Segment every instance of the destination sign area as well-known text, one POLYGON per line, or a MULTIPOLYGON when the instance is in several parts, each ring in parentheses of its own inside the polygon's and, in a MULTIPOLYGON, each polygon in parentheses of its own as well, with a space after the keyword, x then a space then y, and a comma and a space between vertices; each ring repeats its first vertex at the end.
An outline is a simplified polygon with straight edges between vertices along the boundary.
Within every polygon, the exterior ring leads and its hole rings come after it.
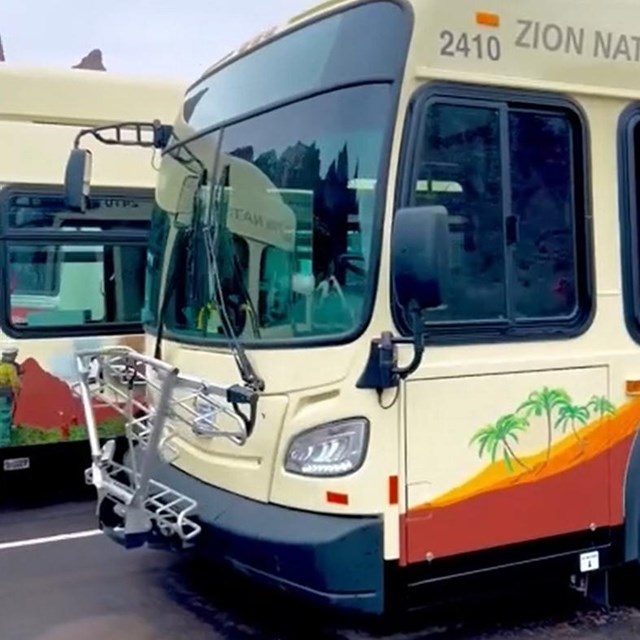
MULTIPOLYGON (((626 94, 640 93, 637 77, 640 60, 640 27, 635 28, 640 8, 633 8, 629 3, 562 2, 525 2, 501 4, 500 11, 486 10, 477 2, 461 0, 454 14, 441 3, 430 2, 424 6, 433 30, 432 39, 422 38, 415 41, 417 75, 427 77, 432 70, 475 72, 533 80, 614 89, 626 94)), ((493 10, 496 3, 488 3, 493 10)))

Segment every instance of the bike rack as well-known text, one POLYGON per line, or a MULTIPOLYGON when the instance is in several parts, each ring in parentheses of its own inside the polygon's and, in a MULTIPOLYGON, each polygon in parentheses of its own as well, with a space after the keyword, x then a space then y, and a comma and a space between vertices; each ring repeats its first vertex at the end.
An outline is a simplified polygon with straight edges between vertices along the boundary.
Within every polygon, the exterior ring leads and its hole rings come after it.
POLYGON ((119 543, 128 548, 142 545, 155 539, 169 540, 183 547, 190 546, 202 529, 197 521, 197 501, 153 479, 153 471, 158 463, 170 464, 180 457, 179 449, 171 444, 173 439, 190 434, 202 439, 227 438, 241 447, 250 435, 255 422, 257 393, 241 385, 222 386, 212 385, 203 379, 181 374, 179 370, 160 360, 140 354, 127 347, 108 347, 103 349, 78 351, 75 359, 80 380, 72 386, 82 402, 91 452, 92 463, 85 473, 86 483, 96 486, 103 530, 119 543), (114 461, 115 441, 111 439, 102 447, 94 410, 99 407, 110 407, 123 417, 128 445, 127 461, 119 462, 114 461), (110 508, 117 524, 102 521, 106 508, 110 508), (248 407, 248 414, 240 409, 243 405, 248 407))

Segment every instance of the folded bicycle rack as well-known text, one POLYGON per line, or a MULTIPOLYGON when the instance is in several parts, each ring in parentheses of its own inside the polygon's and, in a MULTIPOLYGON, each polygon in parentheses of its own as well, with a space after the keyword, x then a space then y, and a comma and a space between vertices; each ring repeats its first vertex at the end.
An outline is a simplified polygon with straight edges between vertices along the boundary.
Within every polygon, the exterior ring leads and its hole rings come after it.
POLYGON ((130 548, 158 542, 184 548, 190 546, 201 530, 197 517, 197 501, 153 479, 153 473, 157 464, 170 464, 179 457, 179 449, 171 443, 175 438, 190 433, 199 438, 227 438, 241 447, 250 435, 255 419, 257 394, 243 385, 215 386, 199 378, 181 374, 179 370, 160 360, 140 354, 127 347, 108 347, 101 349, 76 352, 76 362, 79 379, 73 386, 82 403, 91 451, 92 465, 85 473, 86 483, 96 486, 98 497, 98 514, 103 531, 121 545, 130 548), (95 411, 108 406, 123 417, 128 450, 122 463, 114 460, 115 440, 109 440, 102 447, 95 411))

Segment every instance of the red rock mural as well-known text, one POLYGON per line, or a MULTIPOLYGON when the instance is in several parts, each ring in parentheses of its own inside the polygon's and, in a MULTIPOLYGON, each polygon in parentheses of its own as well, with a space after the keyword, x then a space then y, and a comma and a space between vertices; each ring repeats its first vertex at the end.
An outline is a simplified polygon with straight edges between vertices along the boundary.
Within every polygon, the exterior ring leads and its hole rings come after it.
MULTIPOLYGON (((7 367, 14 366, 3 360, 0 373, 3 378, 0 382, 0 447, 42 444, 73 440, 81 440, 87 438, 84 414, 80 399, 74 394, 69 383, 49 373, 33 358, 28 358, 18 366, 18 384, 7 367)), ((118 436, 124 434, 124 420, 116 410, 107 406, 94 406, 94 413, 101 436, 106 437, 118 436)))
MULTIPOLYGON (((72 392, 68 384, 47 372, 40 366, 36 360, 29 358, 22 365, 22 388, 17 399, 14 417, 14 423, 18 425, 35 426, 40 429, 48 430, 53 429, 68 429, 73 426, 84 425, 85 421, 81 402, 72 392)), ((100 423, 118 418, 118 413, 110 407, 95 407, 96 422, 100 423)))

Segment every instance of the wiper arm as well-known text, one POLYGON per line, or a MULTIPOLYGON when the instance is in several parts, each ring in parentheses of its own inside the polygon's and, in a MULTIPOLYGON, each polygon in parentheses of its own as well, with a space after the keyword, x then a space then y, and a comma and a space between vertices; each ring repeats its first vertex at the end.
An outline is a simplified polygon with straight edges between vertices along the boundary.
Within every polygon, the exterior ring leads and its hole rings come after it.
POLYGON ((232 326, 224 299, 215 251, 215 242, 211 235, 212 228, 208 226, 203 228, 205 244, 207 255, 207 263, 212 289, 216 298, 217 306, 222 317, 222 324, 229 341, 239 372, 244 383, 250 388, 258 392, 264 391, 265 387, 264 381, 257 373, 247 355, 243 346, 236 336, 232 326))
MULTIPOLYGON (((243 382, 251 389, 258 392, 264 391, 265 387, 264 380, 258 375, 233 331, 228 312, 224 303, 220 304, 219 300, 224 300, 219 282, 219 276, 214 254, 210 254, 210 248, 207 246, 207 261, 210 271, 213 259, 214 279, 218 281, 214 288, 219 308, 223 317, 223 325, 230 340, 235 359, 243 382)), ((162 358, 161 347, 165 320, 171 298, 175 290, 178 279, 176 265, 172 264, 169 271, 169 275, 159 311, 157 321, 154 357, 158 359, 162 358)), ((207 245, 211 240, 211 235, 205 232, 205 241, 207 245)), ((176 256, 175 247, 172 257, 172 263, 176 256)), ((178 238, 175 242, 181 242, 178 238)))

